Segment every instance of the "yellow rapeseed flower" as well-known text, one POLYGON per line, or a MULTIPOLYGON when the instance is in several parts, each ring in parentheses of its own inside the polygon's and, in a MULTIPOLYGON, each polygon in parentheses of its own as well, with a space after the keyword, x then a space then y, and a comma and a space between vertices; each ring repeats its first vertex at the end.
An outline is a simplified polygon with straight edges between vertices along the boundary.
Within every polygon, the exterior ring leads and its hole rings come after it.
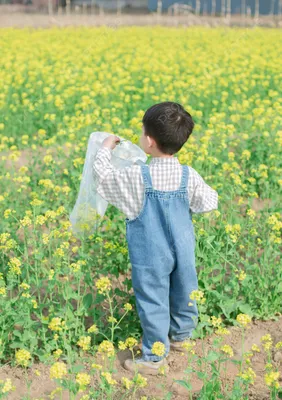
POLYGON ((53 317, 51 321, 48 326, 52 331, 61 331, 65 325, 65 321, 58 317, 53 317))
POLYGON ((89 374, 85 373, 81 372, 83 373, 78 373, 76 376, 76 381, 82 389, 89 385, 91 381, 91 378, 89 374))
POLYGON ((243 327, 247 327, 251 322, 251 317, 246 314, 241 314, 243 313, 239 314, 238 314, 236 318, 237 322, 243 327))
POLYGON ((50 379, 62 379, 66 374, 67 376, 67 368, 65 363, 61 362, 55 362, 50 368, 50 379))
POLYGON ((4 395, 9 392, 12 391, 13 391, 17 388, 12 384, 12 380, 9 378, 7 378, 6 381, 5 381, 1 391, 4 395))
POLYGON ((166 350, 165 345, 161 342, 154 342, 152 348, 152 352, 153 354, 161 357, 165 354, 166 350))
POLYGON ((220 350, 226 354, 230 357, 233 357, 234 353, 232 348, 231 346, 226 344, 226 345, 221 346, 220 350))
POLYGON ((279 372, 269 371, 271 372, 266 373, 264 377, 265 382, 267 386, 277 388, 278 390, 279 386, 279 382, 278 382, 280 374, 279 372))
POLYGON ((24 349, 19 349, 21 350, 17 350, 15 355, 16 361, 17 364, 25 367, 28 366, 29 360, 31 359, 31 355, 30 352, 24 349))
POLYGON ((81 336, 78 341, 77 344, 79 346, 85 351, 89 350, 91 342, 91 336, 81 336))
POLYGON ((128 390, 132 387, 134 383, 127 378, 126 377, 122 377, 122 383, 124 387, 128 390))
POLYGON ((126 303, 124 306, 125 311, 131 311, 132 309, 132 305, 130 303, 126 303))
POLYGON ((238 374, 239 378, 240 377, 246 382, 250 384, 254 384, 255 378, 256 378, 256 374, 255 373, 251 367, 248 367, 246 370, 241 373, 238 374))
POLYGON ((272 348, 272 346, 273 342, 270 334, 265 334, 267 335, 264 335, 261 339, 262 344, 265 350, 268 351, 272 348))
POLYGON ((108 372, 103 372, 102 371, 101 376, 103 376, 109 385, 116 385, 117 383, 117 381, 111 377, 113 376, 108 372))
POLYGON ((147 378, 143 377, 142 375, 138 373, 136 377, 134 379, 135 385, 138 387, 142 388, 147 386, 147 378))
POLYGON ((94 334, 98 333, 98 329, 96 325, 94 324, 90 326, 87 331, 89 333, 94 333, 94 334))
POLYGON ((114 356, 115 352, 114 347, 112 343, 113 342, 107 341, 109 340, 105 340, 101 342, 98 348, 98 352, 103 354, 104 355, 108 356, 106 357, 110 357, 114 356))
POLYGON ((111 287, 111 283, 108 277, 102 277, 96 281, 95 285, 98 290, 98 293, 103 294, 108 291, 109 291, 111 287))
POLYGON ((252 351, 256 352, 260 352, 260 348, 255 344, 253 344, 251 348, 252 351))

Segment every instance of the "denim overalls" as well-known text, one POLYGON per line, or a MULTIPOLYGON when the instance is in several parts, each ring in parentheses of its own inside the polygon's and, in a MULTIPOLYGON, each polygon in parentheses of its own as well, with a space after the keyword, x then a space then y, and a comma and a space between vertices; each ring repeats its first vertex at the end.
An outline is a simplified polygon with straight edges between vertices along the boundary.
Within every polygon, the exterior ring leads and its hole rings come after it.
POLYGON ((198 313, 196 302, 189 299, 190 292, 198 289, 198 283, 195 265, 195 240, 187 189, 188 176, 189 172, 188 166, 183 165, 181 184, 178 190, 168 191, 153 190, 149 166, 145 164, 141 166, 142 174, 145 187, 145 198, 141 212, 136 218, 130 220, 126 217, 126 236, 128 243, 129 258, 132 265, 132 283, 136 299, 136 305, 143 332, 142 343, 142 359, 146 361, 158 361, 164 357, 152 355, 152 345, 157 341, 165 344, 167 356, 170 347, 169 337, 175 341, 181 341, 191 336, 193 330, 196 326, 198 319, 198 313))

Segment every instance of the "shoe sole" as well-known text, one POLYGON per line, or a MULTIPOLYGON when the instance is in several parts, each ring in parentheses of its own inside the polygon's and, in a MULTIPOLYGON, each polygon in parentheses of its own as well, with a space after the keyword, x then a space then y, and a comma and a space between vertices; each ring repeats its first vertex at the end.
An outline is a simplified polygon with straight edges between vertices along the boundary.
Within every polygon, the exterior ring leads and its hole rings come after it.
MULTIPOLYGON (((143 370, 142 367, 142 365, 140 368, 136 367, 136 371, 141 374, 146 375, 150 375, 157 376, 155 375, 160 375, 162 374, 158 371, 163 367, 165 367, 166 374, 168 371, 169 373, 169 369, 168 365, 163 365, 165 366, 160 366, 159 369, 147 369, 147 368, 143 370)), ((129 371, 135 374, 135 369, 133 369, 127 366, 125 362, 123 366, 127 371, 129 371)))

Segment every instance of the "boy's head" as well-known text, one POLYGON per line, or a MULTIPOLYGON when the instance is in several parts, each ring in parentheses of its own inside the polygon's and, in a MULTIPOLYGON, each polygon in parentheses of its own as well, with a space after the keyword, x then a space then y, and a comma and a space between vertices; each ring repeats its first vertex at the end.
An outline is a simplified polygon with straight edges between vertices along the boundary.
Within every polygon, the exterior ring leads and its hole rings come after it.
POLYGON ((147 154, 151 154, 154 156, 160 156, 161 154, 172 155, 179 151, 188 139, 194 127, 194 123, 191 116, 180 104, 172 102, 161 102, 163 103, 156 104, 149 108, 145 113, 143 117, 143 133, 140 141, 140 145, 147 154))

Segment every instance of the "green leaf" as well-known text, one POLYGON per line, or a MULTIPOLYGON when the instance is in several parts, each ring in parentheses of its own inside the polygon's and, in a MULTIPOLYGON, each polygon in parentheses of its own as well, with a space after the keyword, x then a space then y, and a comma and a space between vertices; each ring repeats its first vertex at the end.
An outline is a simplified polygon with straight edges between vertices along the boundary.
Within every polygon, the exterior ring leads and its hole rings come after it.
POLYGON ((76 365, 72 367, 72 372, 74 373, 78 373, 84 369, 84 366, 82 365, 76 365))
POLYGON ((241 304, 243 305, 239 305, 239 310, 243 313, 249 315, 251 318, 253 315, 253 313, 250 306, 247 304, 241 304))
POLYGON ((207 358, 206 356, 207 361, 213 362, 218 359, 219 359, 220 355, 217 353, 213 351, 210 351, 207 356, 207 358))
POLYGON ((23 346, 21 342, 13 342, 13 343, 9 345, 9 347, 14 349, 17 348, 23 348, 23 346))
POLYGON ((202 380, 205 378, 206 374, 204 372, 198 371, 197 372, 197 376, 202 380))
POLYGON ((279 293, 282 292, 282 281, 280 283, 279 281, 279 285, 278 283, 276 290, 278 294, 279 293))
POLYGON ((90 308, 93 303, 93 297, 91 293, 86 294, 83 298, 83 304, 86 310, 88 310, 90 308))
POLYGON ((186 382, 183 380, 176 380, 174 381, 188 390, 191 390, 192 389, 192 385, 191 384, 186 382))

